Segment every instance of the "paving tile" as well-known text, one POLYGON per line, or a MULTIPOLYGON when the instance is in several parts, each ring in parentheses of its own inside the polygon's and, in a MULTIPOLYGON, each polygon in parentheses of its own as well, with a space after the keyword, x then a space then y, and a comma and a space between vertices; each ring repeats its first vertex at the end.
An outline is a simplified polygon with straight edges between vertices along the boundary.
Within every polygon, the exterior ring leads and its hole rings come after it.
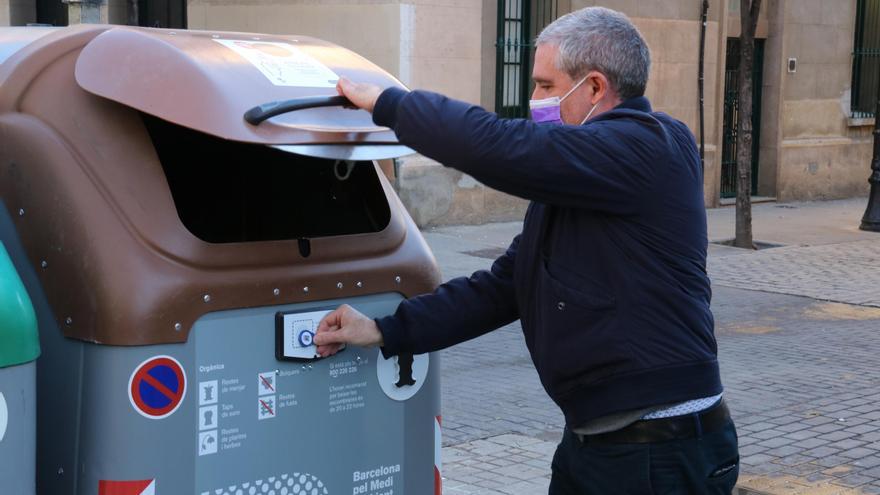
MULTIPOLYGON (((880 306, 880 237, 858 238, 854 229, 839 233, 849 239, 825 238, 824 244, 796 245, 734 256, 718 251, 709 258, 709 272, 713 282, 713 309, 725 397, 739 430, 742 461, 742 480, 751 475, 795 477, 799 480, 857 488, 865 493, 880 493, 880 366, 880 321, 869 309, 880 306)), ((498 470, 541 478, 517 480, 529 495, 546 493, 549 464, 564 426, 562 415, 543 390, 526 349, 518 322, 480 337, 441 352, 441 366, 444 427, 444 472, 462 479, 447 479, 445 492, 458 495, 501 494, 498 470)), ((426 236, 433 247, 444 234, 447 248, 434 250, 446 276, 464 275, 487 266, 487 260, 463 255, 459 251, 504 247, 485 240, 508 228, 511 238, 519 227, 494 224, 471 229, 469 236, 458 236, 462 229, 426 236)), ((824 205, 808 206, 818 216, 824 205)), ((517 488, 509 482, 508 493, 517 488)))

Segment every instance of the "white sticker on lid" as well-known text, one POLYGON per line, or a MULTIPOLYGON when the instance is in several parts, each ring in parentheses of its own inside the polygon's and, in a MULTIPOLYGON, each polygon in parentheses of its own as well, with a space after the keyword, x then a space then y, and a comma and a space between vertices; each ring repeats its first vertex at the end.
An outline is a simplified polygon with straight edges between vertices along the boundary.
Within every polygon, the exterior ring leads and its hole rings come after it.
POLYGON ((233 50, 257 68, 273 84, 277 86, 284 86, 334 88, 339 76, 323 64, 293 45, 287 43, 277 42, 216 39, 213 40, 233 50))
POLYGON ((5 435, 7 427, 8 419, 8 411, 6 401, 4 396, 2 392, 0 392, 0 441, 2 441, 5 435))

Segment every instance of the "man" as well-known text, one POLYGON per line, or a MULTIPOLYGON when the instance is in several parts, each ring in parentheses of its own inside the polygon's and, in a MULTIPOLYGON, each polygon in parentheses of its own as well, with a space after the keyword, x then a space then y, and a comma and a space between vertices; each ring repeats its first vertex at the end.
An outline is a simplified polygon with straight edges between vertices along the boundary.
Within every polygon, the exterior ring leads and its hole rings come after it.
POLYGON ((527 344, 545 390, 563 411, 567 427, 553 460, 550 494, 730 494, 739 473, 736 431, 723 402, 710 304, 710 284, 705 270, 707 238, 700 163, 693 135, 683 123, 653 111, 644 95, 650 64, 649 47, 625 15, 595 6, 563 16, 546 28, 538 38, 533 73, 535 88, 531 103, 533 120, 503 120, 483 109, 428 92, 387 89, 341 80, 337 89, 358 107, 372 112, 375 123, 393 128, 401 142, 445 165, 456 168, 497 189, 530 200, 522 231, 489 270, 449 281, 432 293, 403 301, 393 316, 371 320, 346 305, 331 313, 320 324, 315 340, 322 355, 334 354, 343 342, 363 346, 380 345, 386 358, 401 352, 423 353, 454 345, 520 319, 527 344))

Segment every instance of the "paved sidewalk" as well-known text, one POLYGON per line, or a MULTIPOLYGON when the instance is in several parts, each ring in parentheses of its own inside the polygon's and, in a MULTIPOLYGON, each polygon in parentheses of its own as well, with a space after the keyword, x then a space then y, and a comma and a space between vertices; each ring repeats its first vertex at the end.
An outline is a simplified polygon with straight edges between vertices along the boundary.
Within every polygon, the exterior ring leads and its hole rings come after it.
MULTIPOLYGON (((725 392, 739 429, 742 455, 741 493, 806 494, 880 493, 880 368, 876 364, 880 349, 880 235, 857 231, 865 200, 785 205, 768 204, 755 207, 755 239, 786 244, 781 248, 752 252, 712 245, 709 265, 714 291, 713 304, 725 392)), ((546 494, 550 460, 563 425, 562 416, 542 389, 523 343, 520 326, 516 323, 472 341, 443 351, 444 491, 448 494, 546 494)), ((464 275, 488 266, 520 228, 518 222, 472 227, 449 227, 425 232, 446 277, 464 275)), ((709 210, 710 240, 729 238, 733 230, 733 209, 709 210)))

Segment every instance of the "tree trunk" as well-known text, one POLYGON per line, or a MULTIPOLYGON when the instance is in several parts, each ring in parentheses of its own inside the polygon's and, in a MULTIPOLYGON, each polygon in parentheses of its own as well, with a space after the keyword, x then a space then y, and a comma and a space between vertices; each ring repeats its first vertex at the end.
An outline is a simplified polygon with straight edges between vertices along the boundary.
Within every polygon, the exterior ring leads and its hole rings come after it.
POLYGON ((739 87, 739 105, 737 117, 737 183, 736 206, 736 233, 734 243, 736 247, 754 249, 752 230, 751 197, 751 176, 752 148, 754 136, 752 123, 753 111, 753 69, 755 46, 754 37, 762 0, 740 0, 741 36, 740 40, 739 87))

